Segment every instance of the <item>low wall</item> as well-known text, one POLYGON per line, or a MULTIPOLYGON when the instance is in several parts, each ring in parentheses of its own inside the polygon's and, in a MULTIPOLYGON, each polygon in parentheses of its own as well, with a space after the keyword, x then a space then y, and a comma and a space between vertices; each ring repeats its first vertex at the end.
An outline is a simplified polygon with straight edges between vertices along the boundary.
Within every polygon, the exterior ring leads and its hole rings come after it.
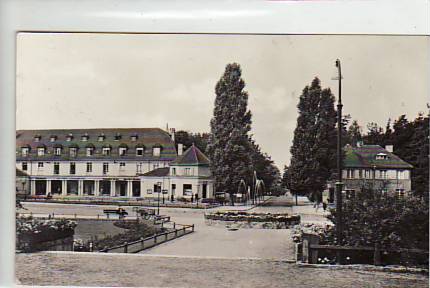
POLYGON ((17 247, 20 251, 25 252, 34 252, 47 250, 52 251, 73 251, 73 240, 74 230, 66 230, 61 232, 53 231, 49 231, 49 233, 32 234, 25 235, 21 235, 17 237, 17 247))
POLYGON ((246 228, 269 229, 286 229, 298 224, 300 224, 300 216, 298 215, 279 214, 261 213, 251 213, 240 211, 233 211, 221 212, 219 211, 217 212, 205 214, 205 221, 207 225, 216 226, 228 226, 231 228, 246 228))

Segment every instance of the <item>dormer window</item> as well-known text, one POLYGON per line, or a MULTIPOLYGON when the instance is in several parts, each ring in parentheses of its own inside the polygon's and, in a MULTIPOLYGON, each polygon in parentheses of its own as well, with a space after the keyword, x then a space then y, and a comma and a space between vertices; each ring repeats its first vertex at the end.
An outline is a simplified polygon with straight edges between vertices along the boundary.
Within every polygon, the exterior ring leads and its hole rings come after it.
POLYGON ((383 153, 378 153, 376 156, 376 160, 386 160, 387 158, 387 154, 383 153))
POLYGON ((137 135, 132 135, 131 137, 131 141, 137 141, 138 137, 137 135))
POLYGON ((22 147, 21 149, 21 153, 23 157, 24 157, 28 156, 30 149, 29 147, 22 147))
POLYGON ((105 156, 107 156, 111 154, 111 148, 109 147, 103 147, 102 150, 102 154, 105 156))
POLYGON ((120 134, 116 134, 114 137, 115 142, 116 141, 119 141, 121 139, 121 135, 120 134))
POLYGON ((37 155, 40 156, 44 156, 45 154, 45 148, 44 147, 41 147, 37 148, 37 155))
POLYGON ((101 142, 105 140, 105 136, 106 135, 102 134, 98 136, 98 141, 101 142))
POLYGON ((161 147, 153 147, 153 156, 157 156, 156 157, 160 156, 161 151, 161 147))
POLYGON ((69 150, 71 158, 72 157, 76 157, 77 155, 78 148, 74 147, 70 147, 69 150))
POLYGON ((62 151, 62 148, 60 147, 54 147, 54 155, 56 156, 60 156, 62 151))
POLYGON ((34 138, 35 143, 36 142, 40 142, 41 138, 41 136, 40 135, 36 135, 34 138))
POLYGON ((72 141, 73 137, 73 135, 72 134, 68 134, 66 137, 66 141, 68 141, 68 142, 72 141))
POLYGON ((85 142, 88 141, 89 137, 87 134, 81 136, 81 141, 85 142))
POLYGON ((92 147, 87 147, 86 150, 86 155, 87 157, 95 155, 94 154, 94 148, 92 147))
POLYGON ((126 154, 127 148, 125 147, 119 147, 118 149, 120 157, 121 156, 125 156, 126 154))
POLYGON ((50 142, 55 142, 57 140, 57 136, 53 135, 51 135, 50 138, 50 142))

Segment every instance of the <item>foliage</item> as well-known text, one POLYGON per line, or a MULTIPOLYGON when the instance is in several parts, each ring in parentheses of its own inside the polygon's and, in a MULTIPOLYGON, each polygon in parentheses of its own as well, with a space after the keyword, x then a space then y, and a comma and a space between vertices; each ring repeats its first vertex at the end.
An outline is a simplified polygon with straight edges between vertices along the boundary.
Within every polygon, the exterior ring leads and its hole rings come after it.
POLYGON ((336 112, 334 108, 334 97, 329 89, 321 89, 320 80, 316 77, 310 85, 304 88, 298 104, 299 115, 297 119, 297 124, 294 134, 293 144, 291 148, 291 162, 288 171, 289 186, 292 193, 300 195, 306 195, 312 199, 321 195, 327 180, 335 173, 336 163, 336 112))
POLYGON ((353 120, 351 124, 348 128, 347 135, 347 140, 346 144, 350 144, 351 146, 356 147, 357 143, 357 142, 362 141, 362 129, 359 125, 357 121, 358 120, 353 120))
POLYGON ((176 148, 179 143, 180 143, 184 145, 184 149, 185 149, 192 146, 192 144, 193 144, 202 151, 206 151, 207 145, 210 135, 209 133, 194 133, 182 130, 179 131, 175 132, 175 142, 176 148))
MULTIPOLYGON (((238 64, 235 63, 226 65, 225 71, 223 75, 216 85, 215 91, 216 95, 213 117, 210 123, 211 128, 211 132, 208 145, 206 151, 210 160, 211 170, 214 177, 216 190, 225 192, 231 195, 237 192, 240 181, 243 180, 250 184, 252 176, 252 162, 250 154, 250 143, 248 134, 251 128, 251 112, 247 109, 248 93, 244 91, 245 83, 241 77, 241 69, 238 64)), ((234 201, 233 196, 230 201, 234 201)))
MULTIPOLYGON (((366 190, 357 194, 355 198, 345 200, 343 205, 344 245, 359 246, 373 246, 378 243, 381 248, 409 248, 424 249, 428 250, 429 232, 429 207, 428 202, 420 198, 412 196, 401 198, 389 193, 373 192, 370 190, 366 190)), ((336 211, 332 210, 328 217, 336 226, 336 211)), ((329 241, 336 242, 334 230, 330 230, 326 239, 333 239, 329 241)))

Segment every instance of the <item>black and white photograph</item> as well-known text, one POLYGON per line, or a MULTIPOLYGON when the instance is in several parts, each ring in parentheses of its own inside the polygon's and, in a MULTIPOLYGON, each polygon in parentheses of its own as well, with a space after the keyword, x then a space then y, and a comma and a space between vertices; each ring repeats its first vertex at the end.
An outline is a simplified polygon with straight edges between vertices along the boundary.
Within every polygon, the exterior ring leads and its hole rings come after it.
POLYGON ((430 42, 427 36, 393 35, 320 35, 115 33, 51 33, 22 32, 16 35, 16 280, 18 284, 32 286, 175 287, 429 287, 429 146, 430 42))

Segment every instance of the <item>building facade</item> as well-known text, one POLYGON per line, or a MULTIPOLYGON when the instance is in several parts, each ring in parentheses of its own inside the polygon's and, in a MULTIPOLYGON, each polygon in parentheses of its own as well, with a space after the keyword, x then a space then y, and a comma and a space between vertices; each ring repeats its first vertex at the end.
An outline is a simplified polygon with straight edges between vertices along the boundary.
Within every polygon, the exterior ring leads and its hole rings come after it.
POLYGON ((393 145, 388 145, 384 148, 378 145, 362 145, 358 144, 357 147, 346 146, 345 151, 345 156, 343 174, 344 190, 348 193, 360 192, 364 189, 375 189, 379 191, 393 193, 402 196, 411 192, 411 171, 413 166, 401 159, 393 153, 393 145))
POLYGON ((156 128, 128 129, 83 129, 61 130, 21 130, 16 132, 16 162, 17 168, 29 176, 30 192, 31 196, 74 197, 156 198, 160 192, 172 199, 181 197, 188 198, 196 195, 200 198, 210 198, 213 194, 213 182, 210 177, 209 162, 194 163, 190 161, 184 161, 183 165, 177 165, 178 161, 189 155, 197 153, 207 160, 206 156, 194 146, 183 152, 183 147, 180 143, 177 154, 174 139, 174 129, 169 132, 156 128))

